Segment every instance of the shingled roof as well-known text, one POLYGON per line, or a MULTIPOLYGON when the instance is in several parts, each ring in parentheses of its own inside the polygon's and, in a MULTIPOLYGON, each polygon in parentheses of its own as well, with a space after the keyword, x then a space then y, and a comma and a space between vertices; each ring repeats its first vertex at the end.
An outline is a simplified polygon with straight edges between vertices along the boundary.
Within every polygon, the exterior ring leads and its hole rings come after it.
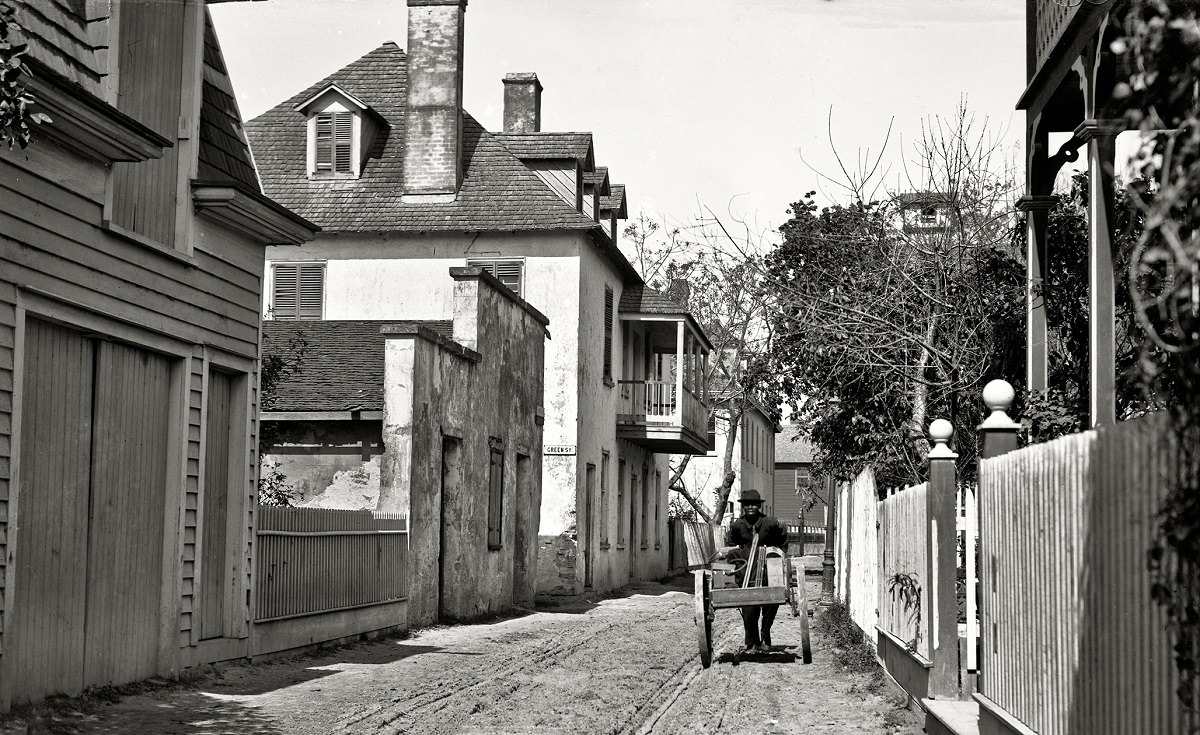
POLYGON ((603 210, 615 210, 618 217, 623 218, 627 217, 625 184, 610 184, 610 195, 601 197, 599 206, 603 210))
POLYGON ((777 466, 784 463, 812 464, 814 455, 814 449, 812 445, 804 435, 800 433, 800 428, 796 426, 784 426, 782 432, 775 436, 775 461, 777 466))
POLYGON ((537 132, 535 133, 501 133, 496 136, 504 146, 517 157, 525 159, 575 159, 586 169, 594 169, 594 151, 592 134, 584 132, 537 132))
POLYGON ((388 42, 247 123, 247 130, 264 189, 269 196, 327 231, 465 231, 600 230, 598 224, 564 202, 492 134, 464 111, 463 144, 463 183, 454 201, 441 203, 414 203, 402 201, 402 178, 407 56, 395 43, 388 42), (331 83, 361 99, 386 122, 364 164, 360 179, 309 179, 306 170, 307 129, 305 115, 294 107, 331 83))
POLYGON ((622 294, 619 306, 620 313, 641 313, 675 315, 684 315, 689 313, 687 307, 665 294, 650 287, 639 285, 632 285, 625 288, 622 294))
POLYGON ((95 95, 100 95, 100 76, 93 46, 90 39, 82 0, 26 0, 16 4, 16 21, 22 30, 21 36, 15 41, 28 43, 27 58, 35 59, 46 67, 95 95))
MULTIPOLYGON (((379 411, 383 409, 384 349, 385 338, 380 329, 395 322, 372 320, 345 320, 295 321, 271 320, 263 322, 263 354, 289 355, 297 337, 307 343, 297 370, 283 378, 264 399, 264 410, 283 412, 379 411)), ((424 321, 416 323, 448 338, 453 335, 452 321, 424 321)))
POLYGON ((259 193, 261 189, 245 135, 234 93, 210 16, 206 15, 203 62, 205 66, 202 93, 202 104, 199 139, 197 179, 209 183, 231 182, 250 192, 259 193))

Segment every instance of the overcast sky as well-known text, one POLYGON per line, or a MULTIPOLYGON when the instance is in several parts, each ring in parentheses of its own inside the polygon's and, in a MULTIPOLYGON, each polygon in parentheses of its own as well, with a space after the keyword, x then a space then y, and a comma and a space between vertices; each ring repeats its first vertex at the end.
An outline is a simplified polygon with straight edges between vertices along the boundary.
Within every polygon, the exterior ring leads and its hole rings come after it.
MULTIPOLYGON (((1024 86, 1024 0, 527 0, 471 0, 466 15, 464 106, 488 129, 501 130, 502 78, 506 72, 536 72, 544 85, 542 130, 592 131, 598 164, 609 166, 613 182, 627 184, 632 210, 684 222, 704 206, 774 228, 786 220, 787 205, 820 185, 814 169, 835 176, 838 166, 830 152, 828 120, 837 149, 852 162, 860 152, 877 151, 894 116, 888 187, 902 188, 899 152, 920 130, 922 120, 936 114, 952 115, 960 99, 1011 145, 1022 141, 1024 119, 1013 107, 1024 86)), ((270 0, 210 5, 244 118, 248 120, 385 42, 407 46, 405 0, 270 0)), ((824 185, 825 195, 836 198, 837 189, 824 185)))

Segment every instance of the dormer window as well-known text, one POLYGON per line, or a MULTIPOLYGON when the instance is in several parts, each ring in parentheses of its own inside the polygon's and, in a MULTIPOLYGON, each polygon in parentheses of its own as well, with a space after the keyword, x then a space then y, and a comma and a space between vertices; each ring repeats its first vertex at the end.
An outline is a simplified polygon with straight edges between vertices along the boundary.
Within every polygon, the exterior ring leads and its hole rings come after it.
POLYGON ((364 162, 381 127, 382 119, 364 103, 335 85, 330 85, 297 106, 296 110, 307 116, 307 145, 306 168, 309 178, 357 178, 361 175, 364 162))

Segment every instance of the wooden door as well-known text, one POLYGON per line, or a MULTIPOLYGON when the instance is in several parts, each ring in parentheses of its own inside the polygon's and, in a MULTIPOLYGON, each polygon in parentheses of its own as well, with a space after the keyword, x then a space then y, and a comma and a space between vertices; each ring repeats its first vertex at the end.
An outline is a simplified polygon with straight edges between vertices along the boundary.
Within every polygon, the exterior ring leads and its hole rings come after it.
POLYGON ((22 392, 19 483, 16 489, 15 546, 13 557, 15 572, 10 629, 5 632, 4 668, 11 681, 10 692, 14 703, 39 698, 50 692, 78 693, 83 685, 84 624, 86 611, 87 531, 91 456, 93 384, 93 343, 77 332, 32 319, 26 322, 22 392))
POLYGON ((593 582, 595 558, 596 551, 595 546, 598 529, 594 519, 596 515, 596 500, 595 496, 596 474, 596 466, 590 463, 586 465, 585 484, 585 496, 583 520, 578 530, 583 540, 584 566, 584 587, 593 587, 593 582))
POLYGON ((201 519, 202 533, 199 602, 200 639, 216 638, 226 635, 225 605, 229 594, 232 575, 228 551, 229 503, 231 408, 233 382, 230 375, 214 371, 209 374, 204 485, 201 519))
POLYGON ((170 360, 136 348, 109 342, 98 342, 96 351, 91 498, 91 514, 88 531, 87 615, 84 669, 85 686, 133 681, 156 674, 159 641, 170 395, 170 360))

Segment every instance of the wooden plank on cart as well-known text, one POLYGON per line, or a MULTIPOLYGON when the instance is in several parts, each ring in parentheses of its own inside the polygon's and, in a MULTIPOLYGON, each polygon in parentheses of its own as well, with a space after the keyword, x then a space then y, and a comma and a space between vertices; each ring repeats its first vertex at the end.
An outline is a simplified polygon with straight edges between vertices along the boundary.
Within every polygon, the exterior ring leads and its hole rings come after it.
POLYGON ((728 589, 716 589, 712 590, 713 607, 719 609, 747 606, 783 604, 786 602, 786 587, 759 587, 728 589))
POLYGON ((795 581, 798 600, 798 607, 800 612, 802 659, 804 664, 812 664, 812 655, 809 622, 809 609, 806 590, 805 560, 801 557, 794 557, 793 560, 796 577, 795 581))

